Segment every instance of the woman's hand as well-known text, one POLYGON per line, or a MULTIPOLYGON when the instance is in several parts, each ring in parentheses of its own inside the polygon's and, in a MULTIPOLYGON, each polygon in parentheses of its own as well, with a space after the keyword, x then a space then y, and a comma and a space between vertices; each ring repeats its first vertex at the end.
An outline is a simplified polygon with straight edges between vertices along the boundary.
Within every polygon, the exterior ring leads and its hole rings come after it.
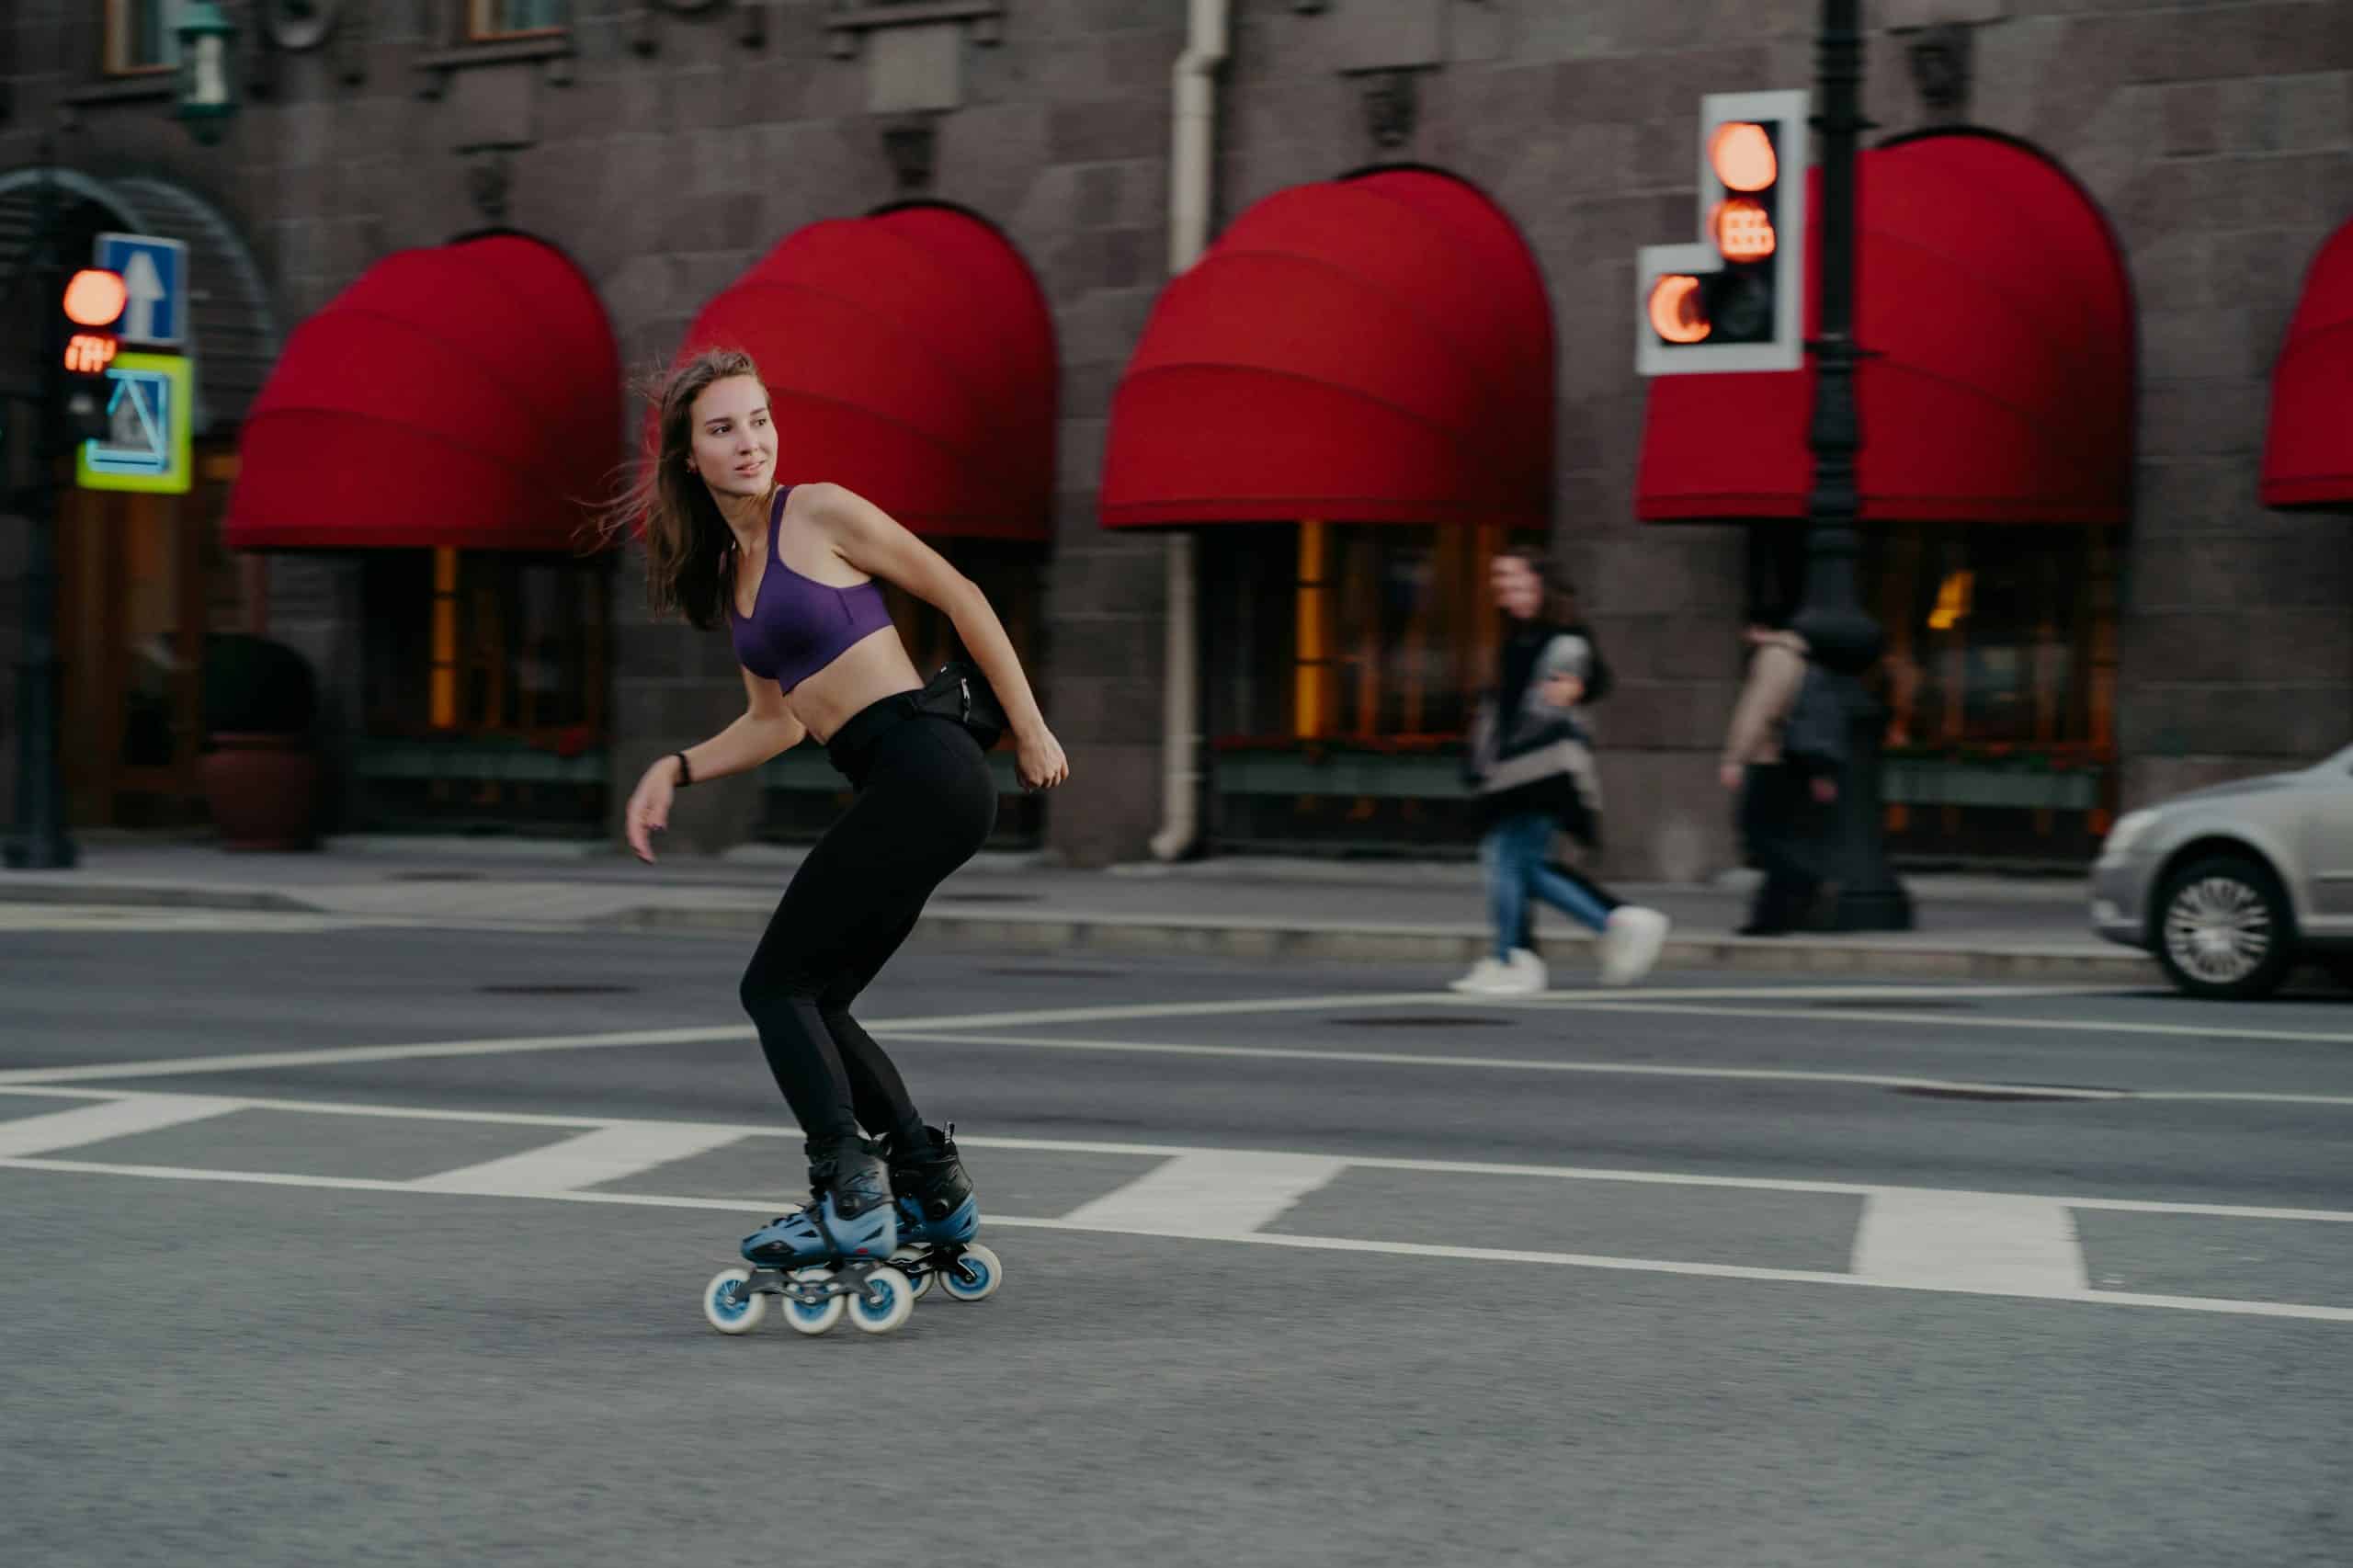
POLYGON ((1029 790, 1048 790, 1066 780, 1070 770, 1063 749, 1051 732, 1042 727, 1029 734, 1017 736, 1016 752, 1017 776, 1023 789, 1029 790))
POLYGON ((666 830, 667 817, 675 796, 676 763, 674 757, 663 756, 648 767, 633 791, 624 813, 628 842, 640 858, 650 865, 655 858, 652 845, 652 835, 666 830))

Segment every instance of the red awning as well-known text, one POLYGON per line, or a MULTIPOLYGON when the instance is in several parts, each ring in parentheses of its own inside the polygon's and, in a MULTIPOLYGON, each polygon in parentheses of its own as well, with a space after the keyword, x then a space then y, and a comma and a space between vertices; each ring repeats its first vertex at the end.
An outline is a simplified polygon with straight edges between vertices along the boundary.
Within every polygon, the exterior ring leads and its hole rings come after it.
POLYGON ((1552 332, 1541 276, 1510 219, 1472 186, 1436 172, 1389 170, 1285 190, 1255 205, 1233 222, 1201 259, 1163 291, 1114 397, 1100 506, 1106 527, 1310 518, 1380 522, 1490 522, 1540 530, 1549 519, 1552 429, 1552 332))
MULTIPOLYGON (((2085 192, 2057 165, 2020 143, 1981 132, 1930 132, 1862 153, 1859 176, 1857 341, 1874 355, 1859 369, 1861 511, 1866 519, 2121 524, 2128 517, 2133 448, 2134 339, 2129 278, 2109 226, 2085 192)), ((1637 515, 1651 520, 1799 517, 1804 516, 1812 470, 1807 442, 1813 369, 1653 378, 1637 483, 1637 515)), ((1809 270, 1820 254, 1818 217, 1809 203, 1809 270)), ((1813 278, 1808 278, 1807 331, 1815 327, 1813 278)))
POLYGON ((954 208, 915 204, 858 220, 825 221, 800 229, 704 308, 688 332, 683 352, 737 347, 753 355, 768 389, 779 437, 779 471, 789 478, 835 481, 867 497, 918 533, 1042 540, 1051 537, 1055 475, 1058 365, 1047 304, 1027 264, 994 227, 954 208))
POLYGON ((2267 506, 2353 510, 2353 222, 2333 234, 2313 261, 2273 374, 2271 413, 2261 475, 2260 498, 2267 506))
POLYGON ((558 250, 522 235, 494 234, 388 256, 295 331, 242 426, 240 473, 230 502, 225 540, 236 550, 459 547, 472 550, 574 551, 591 508, 610 490, 621 440, 620 373, 613 335, 590 283, 558 250))

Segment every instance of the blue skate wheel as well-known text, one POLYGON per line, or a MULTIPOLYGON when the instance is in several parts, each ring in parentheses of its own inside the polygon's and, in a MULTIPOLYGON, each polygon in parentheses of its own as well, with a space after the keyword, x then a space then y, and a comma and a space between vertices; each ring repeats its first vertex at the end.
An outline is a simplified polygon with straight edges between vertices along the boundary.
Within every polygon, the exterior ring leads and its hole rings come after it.
POLYGON ((750 1290, 750 1272, 737 1267, 721 1271, 709 1282, 703 1294, 703 1308, 708 1322, 722 1334, 739 1335, 754 1329, 766 1314, 767 1298, 750 1290))
POLYGON ((923 1266, 928 1252, 924 1247, 903 1245, 892 1254, 891 1264, 910 1279, 915 1299, 919 1301, 930 1291, 934 1275, 923 1266))
POLYGON ((995 1292, 1002 1281, 1002 1265, 996 1254, 984 1244, 973 1244, 965 1247, 958 1258, 938 1269, 939 1286, 951 1299, 965 1302, 980 1301, 995 1292))
POLYGON ((867 1271, 858 1289, 847 1298, 852 1323, 859 1329, 870 1334, 886 1334, 902 1326, 912 1313, 915 1292, 906 1277, 894 1268, 887 1266, 867 1271))
MULTIPOLYGON (((840 1320, 846 1309, 847 1298, 841 1294, 828 1294, 813 1301, 799 1300, 788 1292, 784 1298, 783 1310, 786 1323, 795 1331, 807 1335, 822 1335, 832 1329, 840 1320)), ((832 1280, 831 1270, 820 1268, 796 1270, 790 1278, 796 1284, 823 1285, 832 1280)))

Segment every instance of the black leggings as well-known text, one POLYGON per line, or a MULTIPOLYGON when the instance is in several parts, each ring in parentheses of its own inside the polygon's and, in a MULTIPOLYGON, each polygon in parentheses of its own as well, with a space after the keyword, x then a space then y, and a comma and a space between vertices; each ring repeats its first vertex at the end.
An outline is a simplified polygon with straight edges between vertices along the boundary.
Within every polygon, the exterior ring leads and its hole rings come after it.
POLYGON ((995 826, 997 790, 983 755, 971 735, 949 719, 913 714, 908 698, 894 696, 863 710, 837 731, 828 754, 858 791, 850 807, 826 832, 794 874, 742 979, 740 998, 756 1027, 767 1060, 812 1150, 857 1136, 861 1124, 875 1135, 913 1133, 921 1124, 900 1074, 882 1050, 847 1014, 850 1005, 910 934, 931 892, 977 850, 995 826))

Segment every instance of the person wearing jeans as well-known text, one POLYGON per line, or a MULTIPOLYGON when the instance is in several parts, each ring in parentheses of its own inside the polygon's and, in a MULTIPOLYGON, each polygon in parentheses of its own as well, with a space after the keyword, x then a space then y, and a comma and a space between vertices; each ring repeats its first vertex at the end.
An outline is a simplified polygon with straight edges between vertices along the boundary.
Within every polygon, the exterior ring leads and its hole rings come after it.
POLYGON ((1575 714, 1597 668, 1591 640, 1567 629, 1575 623, 1564 594, 1549 590, 1536 557, 1516 550, 1497 555, 1491 571, 1491 585, 1506 619, 1495 687, 1482 702, 1466 767, 1485 828, 1480 849, 1494 930, 1494 950, 1451 986, 1459 992, 1479 994, 1524 994, 1544 990, 1550 977, 1529 936, 1530 901, 1547 902, 1598 934, 1603 983, 1628 984, 1653 967, 1664 944, 1668 922, 1655 911, 1627 906, 1588 879, 1547 860, 1553 835, 1562 830, 1589 846, 1598 841, 1600 793, 1587 737, 1575 714))

